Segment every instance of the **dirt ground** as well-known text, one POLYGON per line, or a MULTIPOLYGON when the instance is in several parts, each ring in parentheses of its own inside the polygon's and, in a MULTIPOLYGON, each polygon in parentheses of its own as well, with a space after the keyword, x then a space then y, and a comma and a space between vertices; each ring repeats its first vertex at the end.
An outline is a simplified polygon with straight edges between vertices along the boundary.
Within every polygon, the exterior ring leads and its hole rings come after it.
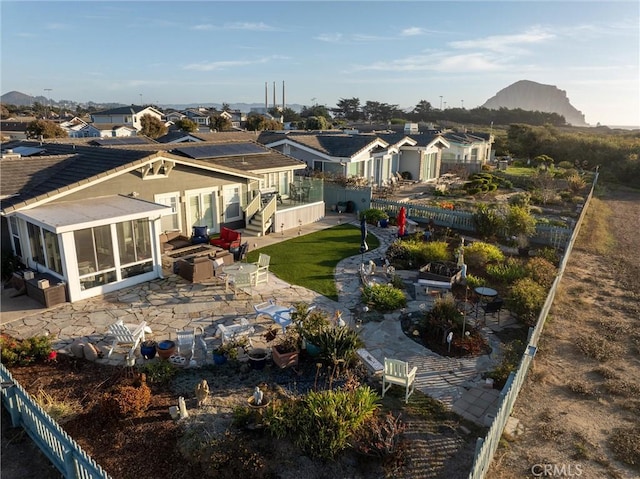
POLYGON ((593 202, 564 276, 549 319, 546 324, 532 368, 511 415, 519 421, 520 427, 513 435, 504 436, 487 477, 501 479, 537 477, 640 478, 640 234, 640 192, 606 191, 593 202))

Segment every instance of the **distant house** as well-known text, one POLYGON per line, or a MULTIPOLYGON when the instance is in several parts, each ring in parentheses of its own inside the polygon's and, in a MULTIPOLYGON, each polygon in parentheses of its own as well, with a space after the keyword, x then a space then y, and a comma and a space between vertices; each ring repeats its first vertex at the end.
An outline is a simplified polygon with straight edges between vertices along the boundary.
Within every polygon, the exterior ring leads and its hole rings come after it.
POLYGON ((150 115, 162 121, 163 119, 163 113, 150 106, 146 106, 130 105, 132 106, 120 107, 93 113, 91 116, 92 120, 92 124, 98 128, 102 125, 106 124, 117 125, 122 125, 131 127, 138 131, 142 130, 141 119, 144 115, 150 115))
POLYGON ((27 128, 31 121, 2 120, 0 122, 0 133, 3 141, 18 140, 27 138, 27 128))
POLYGON ((194 109, 188 109, 181 112, 183 114, 190 120, 196 123, 200 127, 209 127, 210 123, 210 113, 205 109, 198 109, 192 108, 194 109))
POLYGON ((441 169, 441 164, 444 153, 449 146, 449 142, 438 133, 427 133, 406 135, 403 133, 379 133, 378 136, 392 145, 397 145, 397 152, 398 158, 396 163, 397 167, 396 172, 410 177, 413 181, 424 182, 436 179, 442 174, 441 169))
POLYGON ((476 172, 481 171, 483 165, 490 161, 492 145, 494 140, 493 136, 489 134, 479 133, 455 132, 444 132, 443 137, 449 142, 450 146, 443 151, 442 160, 442 174, 446 173, 458 167, 463 167, 470 172, 476 172))
POLYGON ((184 113, 177 111, 172 111, 174 112, 166 113, 166 116, 165 114, 166 121, 175 123, 177 121, 186 118, 186 116, 184 113))

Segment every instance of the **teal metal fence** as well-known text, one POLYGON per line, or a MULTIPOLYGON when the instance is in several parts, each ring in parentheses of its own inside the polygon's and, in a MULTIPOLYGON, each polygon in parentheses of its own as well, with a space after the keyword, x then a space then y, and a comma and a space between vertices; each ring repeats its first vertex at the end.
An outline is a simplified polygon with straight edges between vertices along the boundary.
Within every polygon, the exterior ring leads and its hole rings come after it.
POLYGON ((3 384, 1 396, 3 404, 9 413, 14 427, 22 426, 29 436, 58 470, 68 479, 112 479, 61 427, 58 423, 47 414, 13 378, 4 365, 0 364, 0 379, 3 384))

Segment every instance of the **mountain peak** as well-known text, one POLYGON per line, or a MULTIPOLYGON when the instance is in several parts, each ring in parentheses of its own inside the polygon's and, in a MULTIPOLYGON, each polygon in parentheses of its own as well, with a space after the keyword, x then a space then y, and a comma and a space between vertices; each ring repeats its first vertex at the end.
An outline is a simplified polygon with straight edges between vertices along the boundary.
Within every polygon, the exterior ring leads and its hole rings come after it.
POLYGON ((547 85, 528 80, 520 80, 501 90, 494 96, 485 102, 482 107, 490 109, 508 108, 511 109, 519 108, 527 111, 538 111, 550 113, 556 113, 563 116, 567 123, 576 126, 588 126, 583 113, 572 106, 567 96, 566 91, 560 89, 553 85, 547 85))

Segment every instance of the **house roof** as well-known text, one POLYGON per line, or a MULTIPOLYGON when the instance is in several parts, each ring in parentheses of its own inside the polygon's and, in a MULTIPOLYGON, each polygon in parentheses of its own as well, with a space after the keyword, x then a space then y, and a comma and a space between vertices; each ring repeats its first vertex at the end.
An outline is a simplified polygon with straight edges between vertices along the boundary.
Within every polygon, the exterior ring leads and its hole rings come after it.
POLYGON ((173 143, 187 140, 190 141, 195 141, 191 139, 195 139, 197 141, 205 141, 194 134, 179 130, 173 130, 160 137, 156 138, 157 143, 173 143))
POLYGON ((144 136, 128 136, 124 137, 120 137, 100 138, 92 139, 88 144, 95 146, 112 146, 121 145, 123 146, 128 145, 148 145, 154 143, 152 140, 144 136))
POLYGON ((261 135, 257 141, 267 145, 274 145, 284 143, 298 143, 328 156, 343 158, 350 158, 370 148, 374 148, 381 140, 387 146, 385 141, 374 136, 368 135, 326 134, 317 134, 293 133, 285 134, 281 134, 277 137, 272 135, 261 135))
POLYGON ((470 145, 474 143, 480 143, 489 141, 489 135, 480 133, 474 134, 463 132, 447 132, 442 135, 451 142, 466 145, 470 145))
MULTIPOLYGON (((258 179, 254 171, 267 167, 273 163, 267 155, 261 164, 252 163, 240 164, 241 168, 235 169, 236 161, 225 162, 224 158, 213 161, 196 160, 185 156, 179 156, 167 151, 158 151, 159 144, 149 145, 121 145, 109 147, 99 147, 68 143, 44 143, 24 141, 15 141, 2 146, 8 148, 27 146, 45 149, 37 156, 14 158, 3 158, 0 162, 0 206, 4 214, 28 205, 83 187, 92 182, 102 180, 109 176, 124 173, 156 160, 161 157, 189 166, 245 178, 258 179), (250 165, 256 166, 251 170, 250 165)), ((279 154, 280 157, 295 161, 283 155, 279 154)))
POLYGON ((119 221, 134 220, 149 217, 153 215, 157 217, 171 214, 171 208, 166 206, 122 195, 112 195, 108 196, 86 199, 79 201, 67 201, 39 206, 17 214, 32 223, 49 226, 55 233, 59 233, 97 226, 104 224, 115 219, 119 221))
POLYGON ((109 109, 96 112, 92 113, 92 116, 123 115, 128 114, 136 114, 150 107, 135 105, 129 105, 131 106, 126 106, 109 109))

